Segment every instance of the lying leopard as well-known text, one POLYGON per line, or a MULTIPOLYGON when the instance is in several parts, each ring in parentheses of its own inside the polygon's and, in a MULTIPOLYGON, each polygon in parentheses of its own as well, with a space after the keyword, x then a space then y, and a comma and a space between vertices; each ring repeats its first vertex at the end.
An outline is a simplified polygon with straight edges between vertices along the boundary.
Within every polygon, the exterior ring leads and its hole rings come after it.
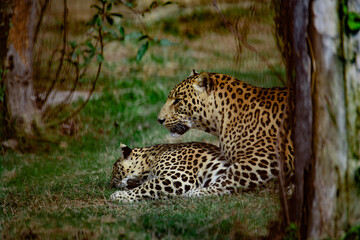
MULTIPOLYGON (((198 73, 194 71, 192 75, 179 84, 171 91, 165 104, 158 115, 158 122, 166 127, 175 136, 183 134, 191 128, 203 130, 219 137, 221 151, 227 160, 239 169, 240 175, 237 179, 242 187, 256 187, 278 177, 280 166, 282 164, 286 175, 289 179, 292 174, 294 166, 293 147, 291 130, 287 120, 286 106, 289 93, 286 88, 262 88, 253 86, 224 74, 208 73, 198 73), (278 162, 277 154, 283 158, 285 162, 278 162)), ((230 167, 227 173, 223 174, 224 179, 233 177, 234 173, 230 167)))
POLYGON ((252 184, 252 179, 246 179, 242 176, 246 174, 252 174, 247 170, 242 170, 236 165, 231 165, 226 161, 219 148, 211 144, 205 143, 194 143, 164 144, 148 147, 131 149, 123 144, 122 149, 123 156, 114 163, 112 177, 112 185, 125 190, 115 192, 110 197, 110 201, 129 202, 138 201, 144 199, 152 199, 165 198, 170 196, 181 195, 186 197, 199 196, 205 196, 229 194, 239 190, 240 188, 245 189, 252 184), (232 173, 225 176, 224 173, 232 173))

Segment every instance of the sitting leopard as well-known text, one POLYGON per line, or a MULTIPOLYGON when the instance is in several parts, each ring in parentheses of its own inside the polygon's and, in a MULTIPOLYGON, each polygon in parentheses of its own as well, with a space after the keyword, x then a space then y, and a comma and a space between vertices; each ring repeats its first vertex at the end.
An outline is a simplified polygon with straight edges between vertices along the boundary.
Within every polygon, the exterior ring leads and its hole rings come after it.
POLYGON ((199 129, 219 137, 221 151, 229 162, 235 165, 240 172, 240 177, 234 178, 234 172, 231 167, 223 177, 225 179, 233 178, 239 181, 241 187, 246 187, 254 188, 278 177, 281 164, 288 180, 292 176, 294 165, 293 146, 291 130, 287 120, 286 106, 289 93, 286 88, 262 88, 253 86, 224 74, 208 73, 204 72, 200 73, 193 71, 193 74, 179 84, 171 91, 165 104, 158 115, 158 122, 166 127, 175 136, 183 134, 191 128, 199 129), (285 162, 278 162, 277 156, 281 156, 285 162))
POLYGON ((149 147, 132 149, 122 144, 122 151, 123 155, 114 163, 112 177, 112 185, 117 188, 126 189, 113 193, 110 197, 110 201, 129 202, 138 201, 144 199, 155 199, 178 195, 188 197, 197 196, 205 196, 229 194, 239 190, 242 186, 238 185, 242 183, 246 186, 250 186, 252 181, 251 179, 244 180, 244 183, 240 181, 240 172, 250 174, 247 170, 242 171, 238 166, 230 164, 224 157, 218 147, 207 143, 194 143, 162 144, 149 147), (229 178, 222 176, 227 172, 232 172, 234 175, 229 178))

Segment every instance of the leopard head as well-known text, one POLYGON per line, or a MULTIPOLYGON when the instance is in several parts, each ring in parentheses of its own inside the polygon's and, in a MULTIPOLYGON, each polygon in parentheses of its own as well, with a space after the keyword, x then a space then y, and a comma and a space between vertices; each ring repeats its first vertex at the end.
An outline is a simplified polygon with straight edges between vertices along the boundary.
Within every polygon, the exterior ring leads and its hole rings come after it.
POLYGON ((147 179, 149 171, 147 167, 146 169, 146 164, 143 164, 142 160, 145 155, 141 154, 141 148, 132 149, 125 145, 121 143, 122 156, 114 163, 113 167, 112 178, 111 183, 112 187, 123 189, 131 189, 136 187, 142 184, 147 179))
POLYGON ((158 115, 158 122, 167 128, 174 137, 176 137, 183 134, 192 128, 199 129, 206 131, 206 121, 210 116, 209 107, 208 107, 212 94, 214 86, 213 81, 206 72, 198 74, 194 69, 192 75, 187 78, 175 87, 170 93, 165 104, 158 115))

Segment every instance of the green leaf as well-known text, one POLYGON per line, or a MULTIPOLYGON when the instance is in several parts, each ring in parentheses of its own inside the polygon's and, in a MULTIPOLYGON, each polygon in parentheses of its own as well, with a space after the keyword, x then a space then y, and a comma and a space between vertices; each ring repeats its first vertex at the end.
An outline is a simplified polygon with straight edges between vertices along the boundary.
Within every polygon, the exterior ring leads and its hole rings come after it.
POLYGON ((72 49, 76 48, 77 44, 77 42, 76 41, 73 41, 69 42, 69 43, 72 49))
POLYGON ((136 58, 136 62, 139 63, 148 49, 149 42, 148 41, 142 45, 138 51, 136 58))
POLYGON ((148 39, 150 37, 147 35, 142 35, 141 38, 140 36, 138 40, 140 41, 144 39, 148 39))
POLYGON ((170 46, 175 44, 169 40, 165 39, 161 39, 159 42, 161 46, 170 46))
POLYGON ((95 51, 95 48, 91 42, 92 41, 87 40, 89 41, 86 41, 86 45, 91 49, 89 50, 95 51))
POLYGON ((126 37, 127 40, 139 39, 142 35, 143 37, 143 34, 139 32, 132 32, 126 35, 126 37))
POLYGON ((113 18, 109 17, 111 16, 106 16, 106 18, 109 24, 112 25, 113 25, 114 21, 113 18))
POLYGON ((123 27, 122 26, 118 26, 119 31, 122 36, 125 36, 125 31, 123 27))
POLYGON ((350 30, 355 32, 359 30, 360 30, 360 22, 348 21, 348 25, 350 30))
POLYGON ((126 1, 124 1, 125 5, 130 8, 133 8, 135 6, 131 3, 126 1))
POLYGON ((101 27, 102 25, 102 18, 101 20, 100 16, 96 19, 96 23, 95 23, 97 27, 101 27))
POLYGON ((107 32, 109 34, 107 34, 110 39, 111 40, 118 39, 119 37, 117 31, 114 29, 108 29, 107 32))
POLYGON ((80 65, 85 66, 90 63, 90 62, 93 58, 95 55, 95 51, 90 50, 86 50, 82 52, 82 55, 84 60, 83 64, 80 65))
POLYGON ((118 13, 112 13, 109 15, 116 17, 122 18, 124 16, 122 14, 118 13))
POLYGON ((100 11, 102 10, 101 7, 100 7, 97 5, 94 4, 89 7, 91 8, 95 8, 100 11))
POLYGON ((354 12, 349 12, 348 15, 347 24, 349 29, 352 31, 356 32, 356 31, 360 30, 360 15, 354 12))
POLYGON ((72 61, 76 61, 77 60, 78 52, 77 51, 73 51, 72 56, 71 54, 71 59, 72 61))
POLYGON ((109 11, 111 11, 112 7, 112 3, 109 3, 107 6, 106 10, 109 11))
POLYGON ((91 25, 95 25, 97 21, 100 17, 98 14, 95 14, 90 22, 91 25))
POLYGON ((346 5, 346 4, 343 3, 343 9, 342 9, 344 14, 346 14, 344 15, 348 14, 348 9, 346 5))
POLYGON ((96 58, 98 63, 100 63, 104 61, 104 59, 103 55, 99 53, 100 54, 97 54, 96 58))

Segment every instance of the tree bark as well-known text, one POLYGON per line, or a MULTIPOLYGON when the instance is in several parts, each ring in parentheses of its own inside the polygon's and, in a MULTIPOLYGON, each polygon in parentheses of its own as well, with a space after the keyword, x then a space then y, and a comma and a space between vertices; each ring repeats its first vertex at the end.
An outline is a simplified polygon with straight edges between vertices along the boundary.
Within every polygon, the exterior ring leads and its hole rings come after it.
POLYGON ((310 55, 311 49, 308 48, 308 36, 307 36, 309 20, 309 0, 298 1, 296 0, 290 0, 290 8, 292 23, 292 40, 293 52, 291 61, 295 80, 294 86, 295 92, 295 138, 294 142, 295 154, 295 195, 292 204, 296 210, 291 213, 291 221, 296 223, 301 233, 301 238, 306 240, 307 230, 308 207, 307 203, 312 200, 311 182, 312 176, 311 170, 312 162, 312 140, 313 112, 311 86, 311 60, 310 55))
POLYGON ((6 66, 7 70, 5 82, 5 96, 7 107, 8 115, 10 122, 15 123, 17 134, 21 133, 32 134, 32 126, 37 125, 39 121, 38 118, 38 110, 32 98, 34 94, 33 95, 32 63, 33 35, 36 22, 36 0, 15 0, 11 22, 12 26, 10 29, 7 43, 6 66))
POLYGON ((359 69, 354 70, 354 63, 349 56, 354 54, 350 46, 352 37, 346 38, 344 34, 344 23, 339 12, 344 1, 314 0, 311 7, 311 26, 310 30, 311 44, 314 50, 314 60, 316 64, 314 92, 313 98, 314 112, 313 144, 315 164, 313 170, 314 178, 312 184, 314 193, 312 201, 308 203, 310 214, 308 221, 308 238, 319 239, 329 238, 337 239, 345 233, 349 224, 349 216, 353 216, 355 221, 359 221, 359 193, 353 186, 352 174, 354 162, 360 162, 353 157, 359 154, 359 128, 359 100, 359 82, 360 78, 359 69), (348 52, 352 54, 344 54, 348 52))
POLYGON ((0 47, 0 67, 2 70, 6 56, 7 50, 7 44, 3 44, 7 42, 8 35, 9 33, 10 21, 12 13, 13 4, 12 0, 2 0, 4 1, 0 1, 0 43, 2 43, 0 47))
MULTIPOLYGON (((360 222, 360 195, 359 182, 355 183, 355 173, 360 174, 360 31, 354 34, 345 34, 343 30, 342 34, 343 38, 343 53, 345 60, 344 64, 345 84, 345 95, 346 115, 348 152, 348 164, 347 179, 344 180, 347 181, 347 212, 348 224, 351 226, 360 222)), ((358 13, 360 13, 360 5, 359 1, 353 0, 348 0, 348 11, 358 13)))

